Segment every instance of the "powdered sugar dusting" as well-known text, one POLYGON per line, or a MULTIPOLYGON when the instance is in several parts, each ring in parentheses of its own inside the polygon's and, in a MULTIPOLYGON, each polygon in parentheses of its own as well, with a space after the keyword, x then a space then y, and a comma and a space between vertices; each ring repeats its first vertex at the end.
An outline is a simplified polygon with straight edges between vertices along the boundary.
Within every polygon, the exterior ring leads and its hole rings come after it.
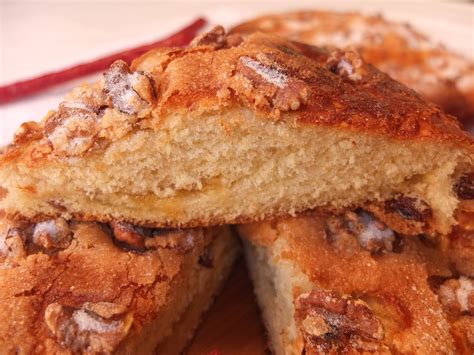
POLYGON ((46 234, 50 235, 52 238, 56 238, 58 232, 55 221, 54 220, 50 220, 45 222, 37 223, 34 229, 33 235, 33 239, 35 242, 39 235, 46 234))
POLYGON ((338 66, 338 70, 345 71, 349 76, 353 74, 354 70, 354 69, 351 63, 345 59, 343 59, 339 62, 338 66))
POLYGON ((288 78, 286 74, 276 68, 270 67, 265 65, 260 62, 249 57, 241 57, 240 59, 242 63, 253 70, 268 82, 280 88, 284 88, 288 82, 288 78))
POLYGON ((381 227, 372 216, 366 213, 360 213, 359 216, 361 220, 365 227, 358 236, 358 240, 363 247, 366 248, 371 244, 375 242, 383 242, 383 244, 391 244, 395 238, 394 232, 390 229, 381 227))
POLYGON ((140 99, 140 98, 133 88, 139 81, 141 78, 141 74, 137 73, 129 73, 125 63, 114 63, 105 74, 105 87, 112 100, 114 106, 118 108, 121 111, 128 114, 134 114, 138 111, 135 102, 140 99))
POLYGON ((470 303, 469 300, 471 296, 471 295, 474 291, 474 284, 473 280, 463 276, 462 275, 459 279, 459 286, 456 291, 456 294, 457 300, 461 308, 461 311, 469 311, 470 307, 469 308, 470 303))
POLYGON ((116 321, 104 322, 98 320, 92 316, 87 312, 83 310, 76 310, 73 314, 73 318, 79 328, 79 331, 91 331, 99 333, 104 333, 117 331, 121 325, 121 321, 116 321))

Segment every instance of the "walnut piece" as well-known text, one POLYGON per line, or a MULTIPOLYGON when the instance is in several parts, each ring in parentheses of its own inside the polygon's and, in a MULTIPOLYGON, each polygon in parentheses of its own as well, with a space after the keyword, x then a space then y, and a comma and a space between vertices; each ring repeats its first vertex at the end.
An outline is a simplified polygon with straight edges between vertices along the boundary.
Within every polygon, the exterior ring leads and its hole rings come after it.
POLYGON ((338 50, 331 52, 326 62, 326 67, 331 71, 336 74, 346 77, 353 81, 357 81, 361 80, 366 73, 366 64, 358 52, 354 48, 346 51, 338 50))
POLYGON ((94 143, 95 137, 97 133, 97 124, 98 118, 97 114, 84 106, 84 108, 74 107, 69 107, 63 102, 56 113, 45 120, 45 133, 54 150, 65 153, 69 155, 78 155, 90 149, 94 143))
POLYGON ((8 257, 25 257, 27 254, 25 245, 27 237, 23 229, 12 227, 6 231, 5 235, 0 235, 0 254, 4 255, 8 257))
POLYGON ((101 302, 97 303, 86 303, 80 308, 65 306, 55 303, 49 304, 45 311, 45 321, 50 331, 62 345, 73 352, 88 353, 96 353, 111 352, 115 350, 120 343, 127 335, 133 320, 133 315, 130 313, 126 313, 126 308, 120 305, 106 302, 101 302))
POLYGON ((137 227, 128 223, 115 221, 110 223, 115 239, 133 249, 143 249, 145 246, 145 238, 147 231, 143 228, 137 227))
POLYGON ((240 57, 237 67, 238 77, 243 81, 233 87, 233 89, 241 93, 250 100, 257 106, 268 106, 272 109, 283 111, 297 110, 302 105, 307 103, 310 95, 310 90, 308 85, 302 80, 289 74, 290 71, 284 68, 271 59, 271 55, 259 54, 256 59, 246 56, 240 57))
POLYGON ((224 28, 219 25, 209 31, 199 35, 195 37, 189 46, 190 48, 203 47, 208 47, 214 49, 214 50, 223 48, 227 48, 239 45, 243 40, 241 36, 237 34, 226 35, 224 28))
POLYGON ((357 249, 355 246, 356 241, 363 248, 371 252, 388 252, 393 251, 396 236, 394 232, 384 224, 378 220, 371 214, 361 210, 356 212, 350 211, 338 216, 330 216, 326 221, 326 234, 329 242, 340 250, 352 251, 357 249))
POLYGON ((309 293, 302 294, 295 300, 296 312, 295 316, 305 341, 305 347, 307 351, 321 353, 325 353, 333 351, 341 351, 354 350, 361 351, 386 350, 386 346, 381 342, 385 336, 382 325, 373 312, 365 302, 347 295, 339 296, 332 292, 324 290, 314 290, 309 293))
POLYGON ((73 90, 59 106, 58 111, 51 114, 44 120, 44 128, 46 137, 51 144, 55 151, 71 155, 78 155, 90 149, 94 144, 98 130, 98 122, 101 116, 101 113, 106 106, 106 97, 97 85, 83 85, 73 90))
POLYGON ((127 63, 119 60, 113 63, 107 72, 104 73, 104 91, 111 101, 113 107, 124 113, 131 115, 135 115, 139 118, 144 116, 150 112, 152 103, 154 98, 154 91, 150 79, 142 72, 139 71, 131 73, 127 63))
POLYGON ((178 249, 183 252, 187 252, 193 249, 195 244, 194 235, 185 230, 169 229, 158 229, 153 231, 153 236, 146 239, 145 244, 148 249, 157 249, 161 248, 172 249, 178 249))
POLYGON ((161 248, 174 249, 179 249, 184 252, 186 252, 192 249, 194 245, 194 238, 193 234, 189 233, 185 230, 169 229, 156 229, 139 227, 128 223, 115 221, 110 223, 111 228, 115 239, 119 242, 120 245, 129 249, 139 251, 144 251, 150 249, 157 249, 161 248))
POLYGON ((15 133, 13 143, 18 145, 33 139, 37 139, 42 137, 41 127, 38 122, 31 121, 22 123, 15 133))
POLYGON ((450 279, 444 282, 440 287, 438 291, 438 294, 440 301, 447 310, 453 315, 458 316, 462 313, 466 313, 474 317, 474 280, 461 275, 460 279, 450 279))
POLYGON ((72 233, 66 220, 62 218, 58 218, 58 219, 37 223, 34 229, 32 239, 35 244, 42 247, 46 249, 64 249, 68 247, 71 241, 72 237, 72 233))

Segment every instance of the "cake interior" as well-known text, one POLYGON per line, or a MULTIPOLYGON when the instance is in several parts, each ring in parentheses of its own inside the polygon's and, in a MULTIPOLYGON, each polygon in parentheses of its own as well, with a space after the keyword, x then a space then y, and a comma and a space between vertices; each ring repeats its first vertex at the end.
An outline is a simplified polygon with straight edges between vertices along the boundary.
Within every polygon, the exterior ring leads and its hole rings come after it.
POLYGON ((453 191, 456 175, 469 159, 466 153, 450 145, 421 139, 411 140, 392 139, 376 133, 363 133, 344 128, 284 121, 270 122, 251 111, 240 109, 195 116, 172 115, 159 122, 159 129, 137 130, 101 150, 91 151, 80 157, 50 157, 32 165, 30 161, 33 145, 26 147, 14 164, 8 164, 8 155, 0 164, 0 182, 7 193, 0 204, 10 215, 19 215, 29 218, 38 218, 42 215, 76 217, 80 219, 97 218, 102 221, 117 218, 132 223, 159 226, 192 226, 261 219, 269 215, 292 214, 314 207, 328 205, 340 207, 358 204, 368 200, 384 200, 399 194, 415 194, 430 205, 441 229, 447 230, 453 222, 453 213, 457 205, 457 199, 453 191))

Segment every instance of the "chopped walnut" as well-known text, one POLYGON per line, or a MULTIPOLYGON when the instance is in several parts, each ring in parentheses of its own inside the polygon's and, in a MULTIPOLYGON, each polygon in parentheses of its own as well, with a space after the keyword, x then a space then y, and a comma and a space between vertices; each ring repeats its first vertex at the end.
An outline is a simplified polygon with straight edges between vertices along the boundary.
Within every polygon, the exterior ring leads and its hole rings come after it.
POLYGON ((30 121, 31 122, 26 122, 22 123, 15 133, 13 143, 17 145, 22 143, 33 139, 37 139, 42 137, 41 127, 39 123, 38 122, 30 121))
POLYGON ((378 220, 372 215, 364 211, 354 212, 350 211, 340 216, 332 216, 328 218, 326 222, 327 230, 327 237, 330 243, 344 250, 355 250, 354 241, 356 240, 361 247, 371 252, 393 251, 394 243, 396 239, 395 233, 383 223, 378 220))
POLYGON ((192 42, 190 43, 190 47, 210 46, 216 49, 222 48, 227 45, 226 40, 225 29, 221 26, 215 26, 214 28, 207 32, 201 34, 194 38, 192 42))
POLYGON ((438 294, 440 301, 447 310, 452 314, 458 316, 462 313, 466 313, 474 317, 474 280, 463 276, 458 279, 450 279, 444 282, 440 287, 438 291, 438 294))
POLYGON ((385 207, 388 211, 396 212, 405 219, 420 222, 427 222, 432 216, 432 211, 429 205, 424 201, 418 198, 405 196, 400 196, 400 197, 390 200, 386 202, 385 207))
POLYGON ((55 150, 70 155, 78 155, 90 149, 94 143, 95 137, 97 133, 97 125, 98 117, 96 113, 85 108, 72 108, 67 106, 63 103, 55 114, 47 118, 44 125, 47 138, 55 150))
POLYGON ((454 188, 457 195, 460 199, 465 200, 470 200, 474 199, 474 173, 469 173, 471 174, 465 174, 460 177, 454 188))
POLYGON ((237 71, 244 82, 240 85, 232 88, 241 92, 258 106, 270 106, 270 108, 282 111, 298 110, 302 104, 306 104, 310 95, 310 91, 309 87, 304 81, 289 75, 289 71, 284 68, 272 60, 271 61, 270 55, 260 54, 255 59, 247 56, 242 56, 239 61, 237 67, 237 71))
POLYGON ((195 243, 193 234, 189 233, 185 230, 154 230, 152 238, 147 238, 145 242, 146 247, 149 249, 167 248, 168 249, 178 249, 184 252, 190 251, 194 247, 195 243))
POLYGON ((386 348, 381 341, 385 337, 382 325, 367 304, 361 300, 347 295, 339 296, 332 292, 324 290, 314 290, 311 292, 300 295, 295 302, 296 310, 295 317, 303 334, 306 349, 324 353, 331 351, 355 350, 360 351, 385 350, 386 348))
POLYGON ((130 313, 126 313, 126 309, 122 306, 106 302, 94 303, 86 303, 80 308, 65 306, 55 303, 49 304, 45 311, 45 321, 49 329, 61 344, 74 352, 89 353, 113 352, 128 333, 133 320, 133 315, 130 313))
POLYGON ((348 78, 353 81, 357 81, 362 79, 366 72, 365 63, 359 53, 355 50, 346 50, 348 51, 334 50, 329 56, 326 63, 327 68, 336 74, 344 76, 348 78))
POLYGON ((25 232, 19 228, 15 228, 11 227, 13 228, 9 228, 4 236, 0 235, 0 252, 8 257, 25 257, 27 254, 25 244, 27 238, 25 232))
POLYGON ((147 233, 145 229, 123 222, 115 221, 110 223, 115 239, 133 249, 143 249, 145 246, 145 237, 147 233))
POLYGON ((59 219, 37 223, 34 229, 32 239, 35 244, 42 247, 46 249, 64 249, 68 247, 71 242, 72 234, 67 221, 62 218, 57 218, 59 219))
POLYGON ((237 34, 226 35, 223 26, 216 26, 209 31, 197 36, 191 43, 189 47, 191 48, 202 47, 209 47, 213 49, 217 49, 226 48, 239 45, 243 40, 241 36, 237 34))
POLYGON ((78 155, 90 149, 94 144, 98 130, 98 124, 103 108, 106 107, 106 99, 102 92, 97 85, 84 85, 73 90, 59 106, 58 111, 48 115, 44 122, 44 128, 46 137, 56 151, 71 155, 78 155))
POLYGON ((104 75, 104 91, 111 101, 113 106, 122 112, 131 115, 137 115, 138 118, 144 116, 150 112, 152 103, 154 98, 154 91, 150 79, 144 73, 139 71, 131 73, 127 64, 122 61, 115 61, 104 75))

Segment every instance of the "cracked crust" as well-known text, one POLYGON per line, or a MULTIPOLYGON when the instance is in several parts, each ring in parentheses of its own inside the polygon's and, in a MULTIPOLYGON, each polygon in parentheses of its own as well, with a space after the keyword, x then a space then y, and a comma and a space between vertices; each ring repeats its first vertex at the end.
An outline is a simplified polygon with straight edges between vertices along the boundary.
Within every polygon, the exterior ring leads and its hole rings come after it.
POLYGON ((422 94, 425 98, 438 104, 447 112, 458 117, 467 124, 474 123, 474 62, 454 53, 435 43, 406 24, 390 22, 381 16, 367 16, 357 13, 344 13, 317 11, 302 11, 275 15, 266 15, 238 25, 230 32, 246 34, 258 31, 274 34, 293 40, 315 45, 342 48, 353 45, 361 53, 365 60, 404 84, 422 94))
POLYGON ((58 354, 81 353, 151 353, 157 345, 177 349, 183 347, 192 335, 202 313, 209 305, 228 273, 239 249, 228 227, 174 231, 137 229, 146 241, 157 238, 161 241, 138 251, 132 250, 133 246, 116 237, 107 226, 91 223, 69 222, 66 228, 63 221, 50 221, 48 225, 13 225, 2 219, 0 223, 0 302, 0 347, 3 353, 39 353, 58 354), (34 236, 41 233, 52 239, 70 232, 70 243, 46 248, 34 236), (179 344, 175 344, 170 329, 177 326, 179 319, 187 314, 188 310, 193 313, 189 315, 190 324, 182 324, 179 344), (21 244, 14 251, 7 242, 11 238, 12 230, 22 235, 21 244), (203 254, 213 262, 213 267, 203 267, 199 261, 203 254), (197 279, 207 285, 204 292, 197 279), (193 309, 193 299, 200 305, 193 309), (184 300, 182 294, 193 296, 184 300), (22 247, 23 253, 17 252, 22 247))
MULTIPOLYGON (((346 229, 328 229, 330 215, 325 212, 314 212, 314 214, 292 218, 283 218, 239 226, 239 232, 245 241, 247 261, 274 349, 277 354, 300 354, 303 349, 308 353, 363 353, 368 352, 409 354, 414 353, 424 353, 469 354, 474 348, 472 329, 474 325, 474 284, 472 278, 458 274, 445 252, 441 251, 425 239, 417 237, 406 237, 394 248, 368 249, 356 238, 357 234, 348 234, 346 229)), ((367 229, 373 238, 377 238, 372 227, 367 229)))

